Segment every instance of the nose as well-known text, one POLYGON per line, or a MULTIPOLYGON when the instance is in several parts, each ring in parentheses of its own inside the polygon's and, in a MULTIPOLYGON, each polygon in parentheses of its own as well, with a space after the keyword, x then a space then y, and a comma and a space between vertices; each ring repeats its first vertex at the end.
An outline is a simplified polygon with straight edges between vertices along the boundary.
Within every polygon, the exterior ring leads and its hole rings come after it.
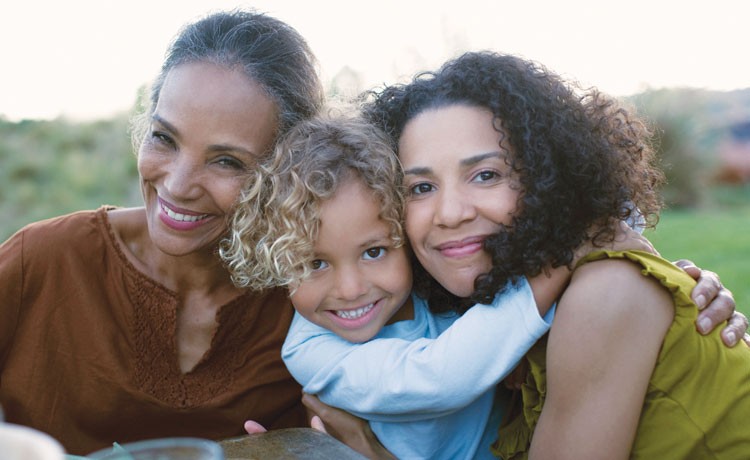
POLYGON ((342 300, 353 301, 367 293, 369 284, 361 269, 357 267, 343 267, 344 269, 337 270, 335 282, 336 284, 335 288, 336 296, 342 300))
POLYGON ((187 155, 180 154, 167 167, 164 183, 166 189, 172 199, 177 199, 187 201, 200 197, 200 189, 201 169, 199 165, 187 155))
POLYGON ((456 227, 465 222, 470 221, 476 217, 476 207, 471 201, 470 197, 458 190, 444 188, 439 191, 436 203, 436 208, 433 217, 433 223, 438 226, 451 228, 456 227))

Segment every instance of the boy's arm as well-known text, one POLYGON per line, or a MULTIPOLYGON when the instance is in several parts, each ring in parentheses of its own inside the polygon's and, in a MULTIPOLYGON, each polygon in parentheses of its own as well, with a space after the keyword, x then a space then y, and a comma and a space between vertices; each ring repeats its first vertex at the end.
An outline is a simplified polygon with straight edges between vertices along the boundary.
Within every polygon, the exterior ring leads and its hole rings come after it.
POLYGON ((548 269, 535 277, 528 278, 528 282, 533 293, 533 297, 540 316, 545 316, 557 299, 561 295, 571 276, 571 270, 564 266, 552 269, 548 269))
POLYGON ((501 380, 541 335, 548 330, 550 324, 539 316, 531 289, 523 279, 517 287, 511 287, 495 300, 496 305, 476 305, 435 339, 421 338, 413 341, 401 339, 377 339, 361 344, 352 344, 296 315, 281 354, 291 373, 303 386, 305 392, 315 394, 326 404, 346 410, 360 417, 376 421, 415 420, 432 418, 466 406, 501 380))

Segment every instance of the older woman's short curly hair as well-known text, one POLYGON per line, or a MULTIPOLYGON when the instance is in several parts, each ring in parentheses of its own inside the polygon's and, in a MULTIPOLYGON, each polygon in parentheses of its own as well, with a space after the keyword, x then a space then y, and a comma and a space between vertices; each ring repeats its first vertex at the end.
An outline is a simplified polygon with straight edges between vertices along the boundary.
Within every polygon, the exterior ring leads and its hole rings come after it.
MULTIPOLYGON (((510 281, 523 275, 534 276, 547 266, 571 265, 574 250, 586 239, 602 242, 614 237, 614 222, 635 217, 639 211, 647 224, 655 224, 661 203, 657 187, 664 180, 661 171, 655 167, 655 156, 650 144, 651 134, 647 126, 615 100, 594 89, 582 89, 576 83, 567 81, 538 64, 518 57, 490 52, 470 52, 446 63, 438 71, 420 74, 408 84, 392 86, 369 94, 364 107, 365 116, 388 133, 396 144, 407 123, 423 111, 458 104, 489 109, 494 115, 494 128, 505 137, 500 147, 509 146, 509 163, 518 175, 522 190, 518 205, 519 212, 510 225, 486 241, 485 248, 493 258, 493 270, 477 280, 472 302, 488 302, 510 281)), ((415 290, 429 300, 430 306, 437 311, 471 303, 453 297, 418 265, 415 269, 415 290)))
POLYGON ((403 244, 402 217, 403 213, 402 173, 400 165, 387 136, 377 128, 360 117, 330 112, 299 123, 279 142, 271 157, 261 163, 248 182, 238 203, 231 225, 229 238, 224 241, 220 251, 237 285, 259 290, 279 286, 293 286, 310 274, 314 246, 320 224, 320 208, 322 202, 332 197, 343 183, 349 180, 360 180, 380 202, 380 217, 391 225, 391 235, 397 248, 403 244))

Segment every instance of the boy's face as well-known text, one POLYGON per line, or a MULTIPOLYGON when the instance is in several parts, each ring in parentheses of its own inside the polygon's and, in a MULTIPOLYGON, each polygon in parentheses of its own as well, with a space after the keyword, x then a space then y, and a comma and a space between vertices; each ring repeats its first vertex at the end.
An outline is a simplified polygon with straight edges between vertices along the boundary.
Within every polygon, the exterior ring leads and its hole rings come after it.
POLYGON ((322 203, 319 233, 315 246, 315 260, 312 274, 300 283, 291 299, 296 310, 308 320, 335 333, 350 342, 364 342, 375 336, 385 324, 410 317, 409 311, 394 316, 409 299, 412 286, 412 274, 407 251, 404 247, 395 248, 390 235, 392 226, 379 218, 380 207, 377 200, 357 177, 343 183, 332 198, 322 203))

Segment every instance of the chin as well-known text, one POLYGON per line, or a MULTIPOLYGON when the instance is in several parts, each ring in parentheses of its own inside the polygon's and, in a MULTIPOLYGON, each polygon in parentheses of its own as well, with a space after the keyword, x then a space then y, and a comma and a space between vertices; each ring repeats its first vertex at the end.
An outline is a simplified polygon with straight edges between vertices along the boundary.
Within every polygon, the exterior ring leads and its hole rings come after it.
POLYGON ((457 284, 455 280, 451 280, 446 283, 443 283, 438 280, 438 281, 447 291, 456 296, 462 298, 469 298, 474 291, 474 287, 473 282, 469 285, 463 284, 457 284))

